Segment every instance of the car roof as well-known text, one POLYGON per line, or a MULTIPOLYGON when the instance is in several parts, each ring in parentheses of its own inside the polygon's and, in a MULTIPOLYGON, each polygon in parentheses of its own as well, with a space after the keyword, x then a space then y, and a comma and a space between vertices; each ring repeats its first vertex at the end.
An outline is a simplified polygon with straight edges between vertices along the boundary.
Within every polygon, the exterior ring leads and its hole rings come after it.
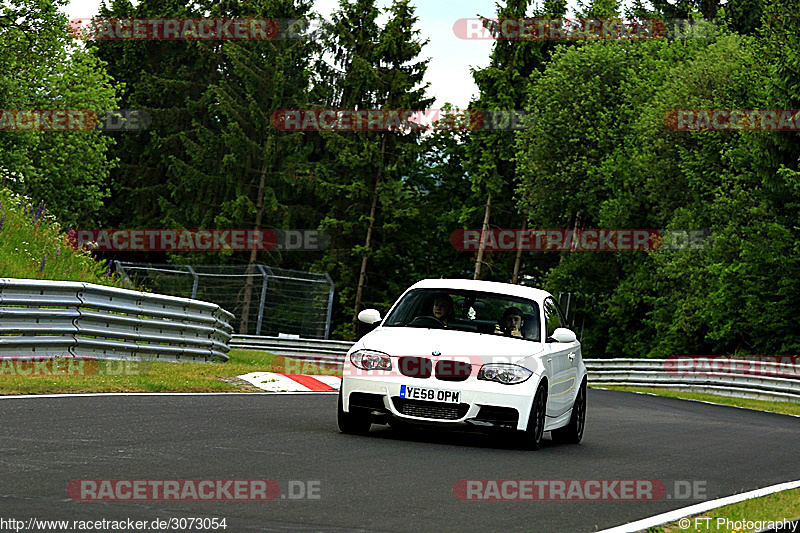
POLYGON ((497 282, 479 280, 459 279, 424 279, 411 286, 408 290, 424 288, 468 290, 486 292, 521 297, 533 300, 541 301, 551 294, 543 290, 531 287, 497 282))

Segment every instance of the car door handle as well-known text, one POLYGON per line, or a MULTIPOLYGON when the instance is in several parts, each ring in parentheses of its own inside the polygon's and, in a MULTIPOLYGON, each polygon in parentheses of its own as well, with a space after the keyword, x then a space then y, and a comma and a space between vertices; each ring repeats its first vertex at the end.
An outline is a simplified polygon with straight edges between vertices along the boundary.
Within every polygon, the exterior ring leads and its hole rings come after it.
POLYGON ((570 361, 574 360, 574 359, 576 355, 575 353, 572 353, 568 354, 568 356, 570 361))
POLYGON ((552 358, 548 358, 547 360, 548 362, 552 362, 552 358))

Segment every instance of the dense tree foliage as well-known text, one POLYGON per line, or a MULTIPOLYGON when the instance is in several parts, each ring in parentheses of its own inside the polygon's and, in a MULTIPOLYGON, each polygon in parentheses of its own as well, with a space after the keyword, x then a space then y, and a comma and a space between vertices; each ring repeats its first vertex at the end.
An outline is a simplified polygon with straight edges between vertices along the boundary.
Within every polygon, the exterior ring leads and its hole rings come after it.
MULTIPOLYGON (((0 7, 0 110, 51 110, 56 109, 91 110, 100 115, 117 107, 117 93, 103 63, 90 47, 80 47, 68 33, 67 17, 58 10, 66 4, 66 0, 13 0, 0 7)), ((1 131, 0 136, 0 177, 17 181, 18 193, 24 188, 29 196, 44 201, 48 209, 66 223, 97 223, 100 219, 109 187, 109 172, 116 162, 107 153, 108 147, 114 142, 113 138, 98 131, 1 131)))
POLYGON ((530 105, 537 113, 537 122, 517 139, 518 156, 521 163, 520 207, 527 212, 534 226, 568 227, 580 212, 580 228, 616 228, 709 229, 714 237, 702 249, 619 253, 563 253, 548 274, 547 285, 553 291, 569 290, 581 297, 587 319, 585 340, 597 356, 665 356, 678 353, 788 353, 798 351, 796 299, 790 296, 797 288, 797 239, 790 232, 797 222, 796 198, 797 133, 738 131, 671 131, 664 125, 668 111, 676 109, 759 109, 792 108, 791 100, 779 98, 789 81, 769 74, 792 55, 775 43, 772 62, 763 49, 770 43, 734 33, 712 31, 699 25, 683 40, 646 42, 597 42, 558 51, 543 74, 533 78, 529 89, 530 105))

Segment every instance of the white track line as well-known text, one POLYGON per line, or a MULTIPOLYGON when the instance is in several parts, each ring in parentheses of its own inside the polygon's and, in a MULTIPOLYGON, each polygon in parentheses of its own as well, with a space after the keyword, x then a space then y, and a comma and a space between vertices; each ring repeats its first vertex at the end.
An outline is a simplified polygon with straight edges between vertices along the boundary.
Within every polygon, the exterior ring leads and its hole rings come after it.
POLYGON ((726 497, 705 502, 633 522, 597 532, 598 533, 634 533, 652 527, 675 521, 683 518, 705 512, 709 510, 755 498, 791 489, 800 488, 800 480, 796 480, 726 497))

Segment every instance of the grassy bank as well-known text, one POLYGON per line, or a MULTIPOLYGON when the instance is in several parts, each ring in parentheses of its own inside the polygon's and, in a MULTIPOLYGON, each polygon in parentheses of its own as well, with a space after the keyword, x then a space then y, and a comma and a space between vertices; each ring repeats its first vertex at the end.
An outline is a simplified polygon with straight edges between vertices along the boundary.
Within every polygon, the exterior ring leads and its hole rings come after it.
POLYGON ((87 251, 78 251, 69 245, 66 234, 55 219, 46 213, 46 206, 34 203, 31 199, 15 193, 6 188, 0 187, 0 277, 88 282, 106 285, 119 286, 116 276, 109 276, 106 261, 96 261, 87 251))
POLYGON ((236 376, 253 372, 278 372, 323 375, 341 375, 341 367, 306 363, 263 352, 232 349, 228 363, 154 362, 75 361, 59 360, 53 366, 53 361, 42 361, 38 367, 33 362, 0 364, 0 395, 98 392, 237 392, 255 389, 237 380, 236 376))

